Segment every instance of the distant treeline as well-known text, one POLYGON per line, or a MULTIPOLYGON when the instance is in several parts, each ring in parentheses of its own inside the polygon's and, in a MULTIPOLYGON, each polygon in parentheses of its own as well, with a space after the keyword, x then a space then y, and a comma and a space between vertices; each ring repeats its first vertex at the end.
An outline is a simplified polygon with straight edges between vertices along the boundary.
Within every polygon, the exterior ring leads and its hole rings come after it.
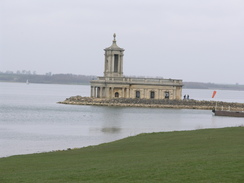
POLYGON ((216 89, 225 90, 244 90, 244 85, 234 84, 219 84, 209 83, 193 82, 183 82, 184 86, 182 87, 185 89, 214 89, 218 90, 216 89))
POLYGON ((37 83, 56 84, 89 84, 91 80, 96 78, 96 76, 77 75, 71 74, 53 74, 49 73, 45 75, 29 74, 12 74, 14 73, 8 74, 4 73, 0 73, 0 81, 9 82, 22 82, 37 83))
MULTIPOLYGON (((0 73, 0 81, 5 82, 25 82, 34 83, 58 84, 90 84, 90 81, 97 78, 97 76, 78 75, 70 74, 56 74, 46 73, 45 75, 41 75, 25 73, 11 73, 7 72, 9 73, 0 73)), ((211 83, 191 82, 183 82, 184 86, 182 87, 185 89, 208 89, 235 90, 244 90, 244 85, 232 84, 217 84, 211 83)))

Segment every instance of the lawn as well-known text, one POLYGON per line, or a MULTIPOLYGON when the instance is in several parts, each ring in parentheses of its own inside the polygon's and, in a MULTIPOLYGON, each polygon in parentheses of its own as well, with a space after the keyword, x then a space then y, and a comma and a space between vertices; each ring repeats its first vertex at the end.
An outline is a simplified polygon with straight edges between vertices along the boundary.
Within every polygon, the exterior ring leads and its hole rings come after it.
POLYGON ((55 183, 84 182, 124 182, 145 182, 149 183, 158 182, 177 182, 182 183, 187 182, 212 182, 222 183, 239 182, 244 182, 244 127, 232 127, 234 128, 213 129, 209 129, 190 131, 168 132, 145 134, 127 138, 113 142, 79 149, 27 155, 22 155, 5 158, 0 158, 0 183, 34 182, 37 183, 55 183))

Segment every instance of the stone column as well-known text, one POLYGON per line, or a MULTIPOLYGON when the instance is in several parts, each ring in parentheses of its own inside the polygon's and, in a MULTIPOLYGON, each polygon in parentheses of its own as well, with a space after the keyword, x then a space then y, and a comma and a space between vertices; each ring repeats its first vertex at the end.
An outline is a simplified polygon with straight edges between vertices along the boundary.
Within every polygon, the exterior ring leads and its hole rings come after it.
POLYGON ((94 90, 93 94, 96 99, 97 95, 96 90, 97 92, 96 88, 97 90, 96 86, 92 87, 94 88, 93 92, 94 90))
POLYGON ((124 88, 122 88, 122 90, 121 97, 124 98, 125 98, 124 95, 124 88))
POLYGON ((123 55, 119 55, 119 66, 118 64, 119 68, 119 73, 118 73, 121 78, 123 75, 123 55))
POLYGON ((93 86, 91 86, 90 90, 91 88, 90 93, 90 97, 94 97, 93 94, 94 93, 93 90, 93 86))
MULTIPOLYGON (((116 55, 118 56, 117 59, 118 63, 117 61, 117 71, 116 76, 119 76, 120 72, 120 57, 117 53, 116 55)), ((115 59, 113 60, 115 61, 115 59)), ((114 63, 115 63, 116 62, 114 62, 114 63)))
POLYGON ((112 90, 111 92, 112 88, 110 86, 108 89, 108 97, 110 100, 111 96, 111 94, 112 90))
POLYGON ((176 94, 177 96, 176 90, 175 86, 174 88, 173 86, 173 99, 176 99, 176 94))
POLYGON ((100 88, 100 98, 103 98, 103 89, 105 88, 101 87, 100 88))
POLYGON ((114 87, 111 87, 111 93, 110 98, 114 98, 114 87))
POLYGON ((111 74, 113 71, 112 65, 113 63, 113 58, 112 51, 110 51, 109 56, 109 71, 110 75, 108 76, 111 76, 111 74))
POLYGON ((101 87, 101 98, 104 98, 104 87, 101 87))
POLYGON ((107 98, 109 97, 109 89, 110 88, 106 87, 103 89, 105 90, 104 93, 104 97, 107 98))
POLYGON ((121 76, 123 76, 123 53, 120 58, 120 66, 121 76))
POLYGON ((111 63, 112 69, 111 67, 111 72, 114 73, 114 54, 112 54, 112 59, 111 57, 112 65, 111 63))
POLYGON ((106 51, 104 55, 105 56, 104 59, 104 76, 108 75, 107 74, 107 68, 108 70, 107 66, 108 68, 107 61, 106 51))

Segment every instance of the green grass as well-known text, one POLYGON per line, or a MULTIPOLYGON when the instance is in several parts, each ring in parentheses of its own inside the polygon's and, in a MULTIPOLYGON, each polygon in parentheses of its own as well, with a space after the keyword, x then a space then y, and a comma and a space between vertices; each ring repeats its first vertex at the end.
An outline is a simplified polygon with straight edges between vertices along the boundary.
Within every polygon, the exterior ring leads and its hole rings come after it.
POLYGON ((46 153, 27 155, 14 156, 0 159, 0 183, 12 182, 14 183, 21 182, 49 183, 88 182, 141 182, 145 182, 149 183, 158 182, 180 182, 198 182, 202 183, 205 182, 209 183, 216 182, 221 183, 244 182, 244 127, 236 127, 234 128, 210 129, 191 131, 171 132, 144 134, 124 139, 110 143, 73 150, 46 153))

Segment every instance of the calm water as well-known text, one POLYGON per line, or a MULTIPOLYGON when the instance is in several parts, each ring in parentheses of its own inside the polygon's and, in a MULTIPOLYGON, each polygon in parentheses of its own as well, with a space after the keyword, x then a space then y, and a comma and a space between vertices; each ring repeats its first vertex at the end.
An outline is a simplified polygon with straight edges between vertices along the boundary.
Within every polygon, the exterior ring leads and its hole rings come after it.
MULTIPOLYGON (((57 104, 56 102, 61 101, 68 97, 78 95, 89 96, 90 89, 89 86, 67 85, 26 84, 20 83, 0 83, 0 157, 21 154, 25 154, 41 152, 94 145, 119 139, 141 133, 156 132, 163 131, 190 130, 206 128, 215 128, 244 125, 244 118, 218 117, 212 116, 211 111, 199 110, 165 109, 139 108, 110 107, 94 106, 78 106, 57 104)), ((244 103, 244 91, 217 91, 216 100, 244 103)), ((183 94, 189 94, 191 98, 202 100, 211 100, 212 91, 208 90, 188 90, 183 90, 183 94)))

